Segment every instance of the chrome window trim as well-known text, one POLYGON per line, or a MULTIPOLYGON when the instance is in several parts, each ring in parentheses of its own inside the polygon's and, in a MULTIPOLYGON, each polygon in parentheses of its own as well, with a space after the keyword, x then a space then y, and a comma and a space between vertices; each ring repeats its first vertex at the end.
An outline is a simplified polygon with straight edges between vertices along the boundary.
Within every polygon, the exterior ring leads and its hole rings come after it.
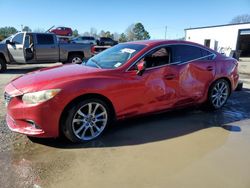
POLYGON ((175 43, 171 44, 166 44, 160 45, 156 47, 155 47, 141 55, 138 59, 127 68, 125 72, 128 72, 133 70, 129 70, 137 63, 138 63, 139 60, 141 60, 141 58, 158 48, 167 47, 175 45, 183 45, 196 47, 207 51, 211 53, 210 55, 205 56, 195 59, 183 62, 174 62, 169 64, 157 66, 155 67, 148 68, 145 70, 151 70, 156 68, 160 68, 165 66, 174 65, 181 65, 195 61, 206 58, 212 56, 213 56, 212 60, 214 60, 217 56, 216 54, 208 49, 201 46, 191 44, 179 43, 175 43))

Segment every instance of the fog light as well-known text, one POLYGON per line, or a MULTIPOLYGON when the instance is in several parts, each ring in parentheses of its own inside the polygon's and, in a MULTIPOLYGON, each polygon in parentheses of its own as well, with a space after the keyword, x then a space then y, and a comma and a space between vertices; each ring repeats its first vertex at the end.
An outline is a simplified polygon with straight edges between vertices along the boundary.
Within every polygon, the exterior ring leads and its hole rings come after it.
POLYGON ((26 120, 30 125, 32 127, 36 129, 38 129, 42 130, 41 127, 38 126, 34 121, 30 120, 26 120))

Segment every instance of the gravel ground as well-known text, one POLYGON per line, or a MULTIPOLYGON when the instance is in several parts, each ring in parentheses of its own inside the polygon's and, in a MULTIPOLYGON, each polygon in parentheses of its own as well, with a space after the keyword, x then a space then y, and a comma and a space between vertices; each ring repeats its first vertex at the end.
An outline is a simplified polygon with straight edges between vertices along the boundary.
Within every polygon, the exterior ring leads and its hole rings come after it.
POLYGON ((29 72, 32 71, 45 67, 60 65, 60 63, 55 63, 57 64, 45 64, 21 65, 9 65, 8 68, 7 72, 0 74, 0 124, 0 152, 2 152, 6 150, 10 150, 10 143, 11 145, 15 144, 13 145, 19 144, 20 140, 24 140, 29 143, 29 140, 23 135, 14 133, 10 131, 6 124, 5 119, 6 110, 3 97, 4 89, 5 85, 13 79, 19 76, 29 72))

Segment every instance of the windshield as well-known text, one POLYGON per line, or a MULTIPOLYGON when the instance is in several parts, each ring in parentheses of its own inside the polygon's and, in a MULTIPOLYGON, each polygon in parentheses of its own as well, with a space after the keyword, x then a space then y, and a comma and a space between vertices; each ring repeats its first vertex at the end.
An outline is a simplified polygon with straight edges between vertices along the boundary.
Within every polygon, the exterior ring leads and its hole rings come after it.
POLYGON ((90 66, 105 69, 114 69, 119 67, 123 65, 124 64, 136 54, 144 48, 145 48, 145 45, 137 44, 119 44, 115 46, 110 48, 91 58, 85 63, 86 66, 90 66))

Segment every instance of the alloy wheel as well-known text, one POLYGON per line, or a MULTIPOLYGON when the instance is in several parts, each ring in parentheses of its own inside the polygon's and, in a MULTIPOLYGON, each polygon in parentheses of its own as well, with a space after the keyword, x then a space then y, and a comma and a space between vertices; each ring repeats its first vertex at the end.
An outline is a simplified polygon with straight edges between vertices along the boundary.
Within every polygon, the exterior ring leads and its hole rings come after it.
POLYGON ((218 82, 217 82, 212 89, 211 96, 211 101, 213 105, 216 109, 221 108, 226 102, 229 95, 229 87, 227 83, 223 80, 222 80, 218 82))
POLYGON ((95 102, 89 102, 78 109, 75 114, 72 121, 72 130, 76 137, 84 141, 92 140, 93 139, 99 136, 104 130, 107 124, 108 119, 108 115, 107 111, 103 105, 99 103, 95 102))

